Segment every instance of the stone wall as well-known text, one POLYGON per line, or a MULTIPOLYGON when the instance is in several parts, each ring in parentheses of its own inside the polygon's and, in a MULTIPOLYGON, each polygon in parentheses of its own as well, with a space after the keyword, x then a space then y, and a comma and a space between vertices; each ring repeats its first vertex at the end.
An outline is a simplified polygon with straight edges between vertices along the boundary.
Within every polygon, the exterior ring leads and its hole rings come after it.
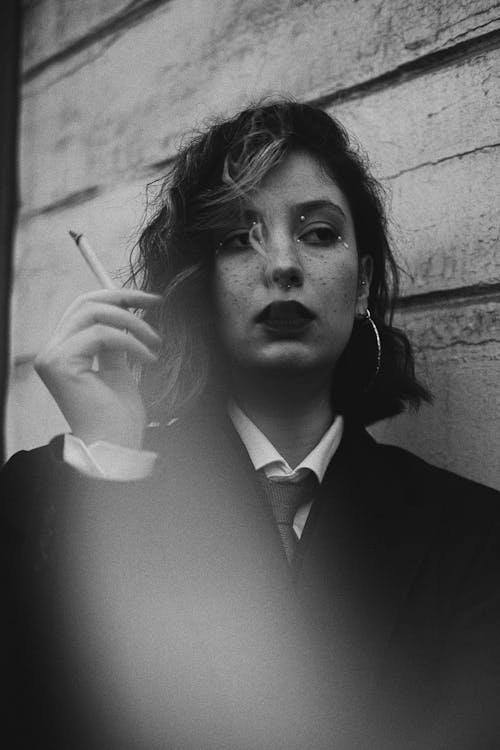
POLYGON ((401 444, 435 463, 491 485, 500 486, 497 427, 500 415, 500 260, 499 247, 500 127, 500 9, 494 0, 138 0, 131 2, 116 0, 25 0, 21 150, 21 209, 15 251, 15 277, 12 302, 12 367, 7 430, 8 452, 38 444, 65 428, 64 420, 32 370, 32 360, 73 296, 96 286, 66 233, 69 228, 85 231, 111 269, 125 265, 144 206, 144 185, 160 175, 184 133, 213 113, 229 113, 261 95, 283 93, 321 105, 340 118, 369 154, 374 171, 389 191, 398 261, 406 271, 398 317, 416 345, 419 371, 436 395, 435 406, 377 425, 373 432, 386 441, 401 444))

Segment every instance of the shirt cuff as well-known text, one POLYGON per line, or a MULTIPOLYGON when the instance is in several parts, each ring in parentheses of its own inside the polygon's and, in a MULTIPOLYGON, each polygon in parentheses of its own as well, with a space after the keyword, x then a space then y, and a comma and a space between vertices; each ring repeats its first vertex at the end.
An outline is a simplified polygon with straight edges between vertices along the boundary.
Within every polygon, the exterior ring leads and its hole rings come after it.
POLYGON ((64 437, 63 456, 63 461, 84 475, 94 478, 117 481, 127 481, 145 479, 152 473, 157 455, 155 452, 144 450, 136 450, 103 441, 97 441, 87 446, 81 439, 67 433, 64 437))

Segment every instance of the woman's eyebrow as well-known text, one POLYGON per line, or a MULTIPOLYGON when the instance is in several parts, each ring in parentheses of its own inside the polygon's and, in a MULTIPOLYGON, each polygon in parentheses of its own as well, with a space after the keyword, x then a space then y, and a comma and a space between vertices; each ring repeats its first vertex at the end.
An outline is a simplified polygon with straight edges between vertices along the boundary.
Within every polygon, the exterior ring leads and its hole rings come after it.
POLYGON ((316 210, 323 209, 335 210, 338 213, 346 220, 346 216, 344 210, 337 204, 328 199, 317 199, 296 204, 293 208, 294 213, 300 214, 302 213, 306 214, 316 210))

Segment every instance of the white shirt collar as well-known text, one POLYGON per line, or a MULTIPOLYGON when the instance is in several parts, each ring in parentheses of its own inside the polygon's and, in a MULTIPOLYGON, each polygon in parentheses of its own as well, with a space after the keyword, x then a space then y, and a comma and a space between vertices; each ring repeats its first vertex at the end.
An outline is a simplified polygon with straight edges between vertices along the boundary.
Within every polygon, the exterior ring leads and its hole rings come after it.
POLYGON ((298 466, 293 469, 264 434, 232 400, 228 403, 228 414, 248 453, 255 470, 264 469, 267 477, 291 481, 296 480, 305 468, 314 472, 321 483, 327 468, 341 441, 343 430, 343 417, 338 415, 315 447, 303 460, 298 466))

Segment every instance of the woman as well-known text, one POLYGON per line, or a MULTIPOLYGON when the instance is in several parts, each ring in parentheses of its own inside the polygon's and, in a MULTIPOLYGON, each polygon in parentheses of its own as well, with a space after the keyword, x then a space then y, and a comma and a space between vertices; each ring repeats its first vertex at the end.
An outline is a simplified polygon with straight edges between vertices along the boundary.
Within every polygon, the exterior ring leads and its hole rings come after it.
MULTIPOLYGON (((38 623, 31 652, 47 652, 49 664, 38 668, 43 690, 55 685, 49 705, 74 691, 64 704, 73 718, 56 732, 67 739, 85 730, 84 746, 256 748, 325 747, 486 747, 498 737, 495 702, 498 683, 499 625, 498 503, 492 491, 431 466, 400 449, 375 444, 363 427, 429 397, 414 376, 410 344, 390 320, 398 282, 378 187, 339 124, 315 107, 280 101, 251 108, 206 130, 182 149, 159 194, 157 212, 140 237, 133 277, 141 290, 97 291, 77 299, 35 365, 66 417, 73 433, 9 462, 4 477, 14 486, 6 513, 25 543, 25 573, 38 623), (127 354, 143 366, 139 389, 127 362, 127 354)), ((57 731, 50 720, 43 732, 57 731)))

